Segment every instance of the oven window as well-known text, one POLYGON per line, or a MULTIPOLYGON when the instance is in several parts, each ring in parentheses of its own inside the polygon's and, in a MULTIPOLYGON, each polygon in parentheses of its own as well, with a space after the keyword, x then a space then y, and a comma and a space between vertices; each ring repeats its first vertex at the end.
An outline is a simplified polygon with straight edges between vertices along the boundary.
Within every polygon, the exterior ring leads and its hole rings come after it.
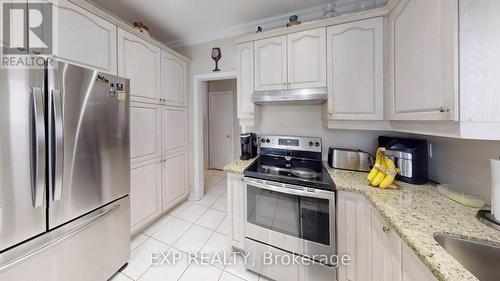
POLYGON ((251 185, 247 185, 247 222, 264 228, 306 240, 328 245, 330 245, 330 236, 329 203, 328 199, 320 199, 287 194, 259 188, 251 185))

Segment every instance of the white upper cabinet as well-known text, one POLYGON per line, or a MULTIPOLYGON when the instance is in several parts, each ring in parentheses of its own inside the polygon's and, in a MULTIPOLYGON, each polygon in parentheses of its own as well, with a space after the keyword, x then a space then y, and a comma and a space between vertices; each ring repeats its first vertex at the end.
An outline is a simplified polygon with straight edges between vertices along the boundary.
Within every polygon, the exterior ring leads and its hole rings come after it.
POLYGON ((283 90, 287 88, 287 42, 286 35, 272 38, 260 40, 254 42, 255 52, 255 91, 283 90))
POLYGON ((254 119, 254 104, 252 101, 252 97, 254 90, 254 43, 252 42, 237 45, 237 68, 238 72, 237 83, 237 113, 238 119, 254 119))
POLYGON ((366 20, 328 27, 327 32, 327 70, 329 95, 328 100, 328 119, 343 120, 384 120, 384 45, 383 18, 376 18, 366 20))
POLYGON ((59 59, 116 75, 117 74, 116 45, 116 37, 117 27, 111 23, 65 0, 60 0, 55 3, 58 17, 57 33, 58 43, 55 49, 55 55, 59 59))
POLYGON ((187 94, 187 64, 183 61, 163 51, 161 53, 161 94, 164 104, 168 105, 179 106, 187 106, 186 92, 187 94))
POLYGON ((130 79, 130 93, 132 101, 136 101, 150 103, 160 103, 160 55, 160 49, 145 41, 137 36, 119 28, 118 31, 118 75, 130 79))
POLYGON ((289 34, 287 35, 288 79, 288 88, 291 89, 305 88, 326 87, 326 44, 325 27, 301 32, 289 34))
POLYGON ((401 0, 389 16, 389 110, 390 120, 449 120, 458 121, 458 0, 401 0))
POLYGON ((162 113, 162 150, 164 155, 174 152, 187 149, 187 112, 186 108, 176 107, 172 107, 168 106, 163 108, 162 113))

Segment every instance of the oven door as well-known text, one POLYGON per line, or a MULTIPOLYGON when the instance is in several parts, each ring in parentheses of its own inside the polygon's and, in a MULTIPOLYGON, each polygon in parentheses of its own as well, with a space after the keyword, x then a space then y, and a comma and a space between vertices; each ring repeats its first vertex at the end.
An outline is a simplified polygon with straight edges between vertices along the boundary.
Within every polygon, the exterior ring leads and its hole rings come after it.
POLYGON ((245 177, 245 215, 246 219, 245 228, 245 237, 292 253, 311 257, 315 255, 325 255, 329 257, 336 254, 335 241, 335 195, 334 191, 328 191, 250 178, 245 177))

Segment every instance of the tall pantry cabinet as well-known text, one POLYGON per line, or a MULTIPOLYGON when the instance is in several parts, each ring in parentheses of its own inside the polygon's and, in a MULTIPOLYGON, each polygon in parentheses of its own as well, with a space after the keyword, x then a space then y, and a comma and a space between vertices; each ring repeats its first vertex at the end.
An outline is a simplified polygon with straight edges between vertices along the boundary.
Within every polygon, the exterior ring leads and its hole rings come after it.
POLYGON ((187 62, 125 30, 118 28, 118 75, 130 79, 130 94, 131 98, 130 119, 131 173, 131 231, 135 232, 149 223, 181 201, 185 199, 188 194, 187 181, 187 167, 188 163, 187 154, 187 62))

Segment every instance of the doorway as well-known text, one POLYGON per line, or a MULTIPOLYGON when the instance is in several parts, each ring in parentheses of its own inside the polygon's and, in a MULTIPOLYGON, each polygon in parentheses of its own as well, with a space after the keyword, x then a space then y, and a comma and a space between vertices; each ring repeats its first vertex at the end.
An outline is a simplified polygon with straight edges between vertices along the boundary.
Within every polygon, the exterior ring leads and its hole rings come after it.
MULTIPOLYGON (((241 130, 237 116, 237 86, 236 79, 238 74, 234 71, 228 71, 224 72, 215 72, 211 73, 194 75, 193 78, 194 91, 193 106, 193 125, 194 129, 193 134, 194 139, 192 157, 193 165, 194 169, 192 170, 193 180, 193 191, 190 198, 196 200, 201 200, 205 193, 216 192, 223 189, 222 193, 224 193, 225 187, 225 172, 218 170, 210 169, 210 161, 209 102, 209 93, 224 92, 231 92, 232 96, 233 112, 232 111, 233 121, 232 125, 233 130, 230 136, 233 145, 224 149, 228 150, 232 150, 233 157, 226 165, 238 158, 240 153, 239 136, 241 130)), ((218 166, 223 168, 222 163, 218 166)))
MULTIPOLYGON (((209 161, 208 165, 208 169, 223 170, 224 167, 235 159, 234 150, 234 143, 235 138, 234 134, 233 93, 232 91, 224 91, 220 92, 209 92, 208 95, 208 157, 209 161)), ((214 83, 224 82, 227 80, 222 80, 214 83)), ((209 90, 211 85, 213 83, 209 83, 209 90)), ((230 84, 233 81, 229 81, 230 84)))

